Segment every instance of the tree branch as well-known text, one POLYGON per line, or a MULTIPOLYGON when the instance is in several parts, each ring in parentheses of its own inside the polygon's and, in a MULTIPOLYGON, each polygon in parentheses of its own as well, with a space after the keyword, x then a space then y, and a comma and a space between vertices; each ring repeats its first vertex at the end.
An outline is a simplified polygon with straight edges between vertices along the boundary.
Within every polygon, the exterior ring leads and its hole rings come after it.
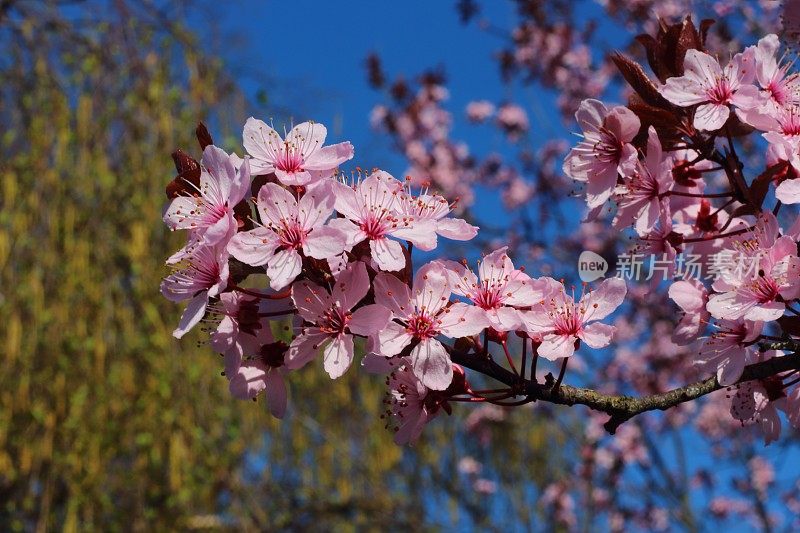
MULTIPOLYGON (((669 409, 683 403, 694 400, 723 388, 714 377, 662 393, 641 397, 621 395, 609 395, 591 389, 560 384, 557 388, 552 375, 548 375, 544 384, 521 378, 482 354, 464 353, 448 347, 448 351, 453 362, 486 375, 517 390, 532 401, 543 401, 561 405, 584 405, 590 408, 610 415, 610 419, 604 424, 604 428, 611 434, 623 423, 639 414, 649 411, 669 409)), ((792 351, 791 355, 774 358, 747 366, 737 383, 766 378, 790 370, 800 370, 800 342, 789 340, 762 344, 764 349, 782 349, 792 351)))

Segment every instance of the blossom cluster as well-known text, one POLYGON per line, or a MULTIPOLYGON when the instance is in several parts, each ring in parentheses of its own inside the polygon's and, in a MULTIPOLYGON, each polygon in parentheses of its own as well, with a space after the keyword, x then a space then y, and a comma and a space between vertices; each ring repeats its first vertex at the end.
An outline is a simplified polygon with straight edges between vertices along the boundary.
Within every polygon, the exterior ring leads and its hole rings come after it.
POLYGON ((615 328, 603 322, 622 302, 627 291, 623 280, 610 279, 577 298, 561 282, 547 277, 533 278, 514 265, 505 246, 481 258, 475 272, 466 261, 434 260, 412 271, 413 250, 433 251, 440 237, 466 242, 476 236, 479 228, 451 215, 452 204, 442 196, 424 189, 414 193, 412 186, 379 169, 345 176, 337 168, 355 155, 350 142, 325 146, 326 128, 315 122, 300 123, 283 136, 261 120, 249 118, 243 132, 244 158, 215 146, 204 127, 198 130, 203 154, 199 162, 179 150, 174 155, 179 174, 167 188, 169 200, 163 219, 170 229, 187 231, 186 245, 166 261, 175 269, 161 284, 161 292, 171 300, 188 302, 174 334, 180 338, 204 319, 210 327, 210 346, 223 355, 231 393, 237 398, 252 399, 264 392, 271 414, 282 418, 287 408, 287 375, 318 359, 332 380, 341 377, 353 364, 357 342, 363 342, 365 370, 387 374, 387 425, 395 429, 397 443, 415 441, 425 423, 456 401, 485 398, 470 388, 463 368, 452 363, 452 353, 489 359, 488 343, 501 344, 508 354, 506 340, 509 332, 533 341, 542 357, 553 360, 569 358, 582 343, 596 349, 610 344, 615 328), (269 286, 242 286, 245 277, 265 272, 269 286), (273 334, 275 324, 289 324, 292 339, 282 340, 273 334))
POLYGON ((627 106, 609 106, 591 98, 582 102, 575 116, 584 136, 567 157, 562 171, 581 185, 591 221, 609 216, 614 229, 631 228, 638 241, 635 251, 661 256, 668 262, 669 295, 684 313, 672 336, 675 343, 695 348, 694 362, 703 371, 714 372, 720 385, 737 387, 730 407, 732 416, 743 423, 759 423, 768 443, 779 436, 781 423, 776 409, 784 410, 793 426, 800 422, 800 391, 794 371, 779 373, 764 380, 742 380, 745 366, 786 355, 780 351, 762 349, 764 341, 797 340, 800 291, 800 219, 795 212, 790 218, 783 206, 800 203, 800 77, 781 54, 778 37, 771 33, 733 56, 723 65, 704 49, 704 35, 689 27, 681 66, 665 65, 664 58, 677 50, 650 47, 650 66, 659 79, 651 80, 638 65, 621 55, 615 59, 635 93, 627 106), (759 163, 764 171, 749 181, 735 149, 737 137, 758 136, 766 154, 759 163), (715 260, 717 272, 713 283, 679 276, 678 257, 687 255, 715 260), (775 199, 774 209, 765 205, 770 197, 775 199))

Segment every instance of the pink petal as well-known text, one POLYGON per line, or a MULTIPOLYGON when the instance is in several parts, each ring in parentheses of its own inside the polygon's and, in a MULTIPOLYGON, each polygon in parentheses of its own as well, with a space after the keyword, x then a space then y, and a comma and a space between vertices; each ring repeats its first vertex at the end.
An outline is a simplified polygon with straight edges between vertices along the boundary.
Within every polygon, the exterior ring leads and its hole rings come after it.
POLYGON ((399 242, 386 238, 379 239, 370 241, 371 256, 381 270, 394 272, 405 268, 406 260, 403 248, 399 242))
POLYGON ((277 253, 270 258, 267 263, 267 274, 270 279, 270 287, 274 290, 280 290, 289 285, 301 272, 302 262, 300 255, 295 250, 287 249, 277 253))
POLYGON ((395 276, 387 273, 380 272, 375 277, 374 284, 375 302, 389 309, 397 318, 406 318, 412 309, 411 296, 409 288, 395 276))
POLYGON ((458 302, 438 313, 437 317, 440 322, 440 330, 446 336, 454 339, 478 334, 490 325, 485 312, 479 308, 462 302, 458 302))
POLYGON ((188 214, 198 208, 200 200, 194 197, 186 196, 179 196, 171 201, 164 214, 163 219, 166 225, 172 230, 179 229, 195 229, 197 223, 193 218, 188 216, 188 214))
POLYGON ((561 358, 570 357, 574 352, 574 345, 576 337, 569 335, 559 335, 552 334, 544 336, 542 344, 539 347, 538 351, 539 355, 549 360, 554 361, 561 358))
POLYGON ((275 250, 279 244, 279 239, 276 233, 261 226, 249 231, 236 233, 231 239, 227 247, 228 252, 234 257, 240 261, 252 266, 263 266, 273 256, 275 250))
POLYGON ((420 268, 415 275, 413 283, 413 301, 416 309, 425 309, 429 315, 435 315, 448 303, 451 292, 449 280, 445 270, 440 263, 435 262, 431 262, 420 268))
POLYGON ((241 366, 238 373, 230 378, 229 385, 229 390, 234 397, 245 400, 255 398, 260 392, 266 388, 266 380, 269 369, 259 360, 252 360, 241 366))
POLYGON ((578 335, 589 347, 597 349, 607 347, 610 343, 614 332, 616 328, 611 325, 596 322, 586 326, 578 335))
POLYGON ((385 328, 378 335, 378 350, 380 354, 386 357, 391 357, 398 354, 407 346, 412 342, 413 336, 407 332, 405 327, 394 322, 389 322, 385 328))
POLYGON ((686 77, 673 77, 666 80, 665 84, 660 90, 661 95, 669 101, 674 104, 682 107, 686 107, 707 101, 707 96, 701 86, 695 81, 686 77))
POLYGON ((286 136, 286 142, 292 143, 297 148, 302 149, 302 153, 305 159, 317 150, 321 149, 327 136, 327 130, 325 126, 318 123, 307 121, 295 126, 286 136))
POLYGON ((183 312, 178 326, 173 332, 173 337, 180 339, 190 330, 203 318, 208 302, 208 292, 202 291, 192 298, 183 312))
POLYGON ((723 104, 714 104, 710 103, 699 106, 696 111, 693 124, 698 130, 715 131, 721 128, 727 120, 730 114, 730 110, 728 106, 723 104))
POLYGON ((347 243, 347 236, 339 229, 329 226, 323 226, 312 231, 306 238, 303 248, 305 255, 318 259, 328 259, 339 255, 345 250, 347 243))
POLYGON ((597 289, 591 292, 582 299, 583 304, 587 311, 584 317, 584 322, 603 319, 614 311, 621 305, 624 300, 627 290, 625 282, 620 278, 610 278, 603 281, 597 289))
POLYGON ((295 370, 301 368, 317 356, 322 345, 329 339, 328 335, 320 333, 318 329, 310 327, 309 331, 300 335, 293 340, 286 355, 285 362, 286 369, 295 370))
POLYGON ((778 185, 775 191, 776 198, 780 201, 786 204, 793 204, 800 203, 800 179, 791 179, 783 182, 778 185))
POLYGON ((376 304, 372 304, 360 308, 354 312, 348 325, 349 330, 353 333, 358 335, 367 336, 375 335, 386 327, 391 317, 391 312, 386 307, 376 304))
POLYGON ((703 309, 707 300, 707 292, 704 286, 699 281, 693 280, 689 281, 685 280, 681 280, 673 283, 669 288, 668 295, 683 311, 692 312, 703 309))
POLYGON ((261 175, 273 171, 274 154, 279 152, 283 147, 281 138, 275 130, 262 121, 251 117, 246 122, 243 131, 243 145, 247 151, 254 159, 251 170, 253 175, 261 175))
POLYGON ((370 286, 369 277, 364 262, 357 261, 348 265, 346 269, 338 274, 334 285, 332 288, 331 294, 333 301, 338 302, 343 309, 348 310, 352 309, 356 304, 362 300, 369 290, 370 286))
POLYGON ((479 228, 468 223, 465 220, 456 218, 444 218, 437 222, 436 232, 443 237, 453 240, 464 241, 470 240, 476 236, 479 228))
POLYGON ((422 251, 431 251, 437 247, 437 235, 436 231, 438 226, 437 222, 433 220, 416 220, 408 227, 402 227, 391 232, 391 236, 404 240, 409 241, 422 251))
POLYGON ((275 418, 282 419, 286 412, 288 396, 285 382, 282 373, 277 369, 272 368, 266 374, 265 382, 267 405, 270 412, 275 418))
POLYGON ((306 280, 302 280, 292 286, 291 297, 294 304, 297 309, 300 316, 309 322, 316 323, 333 305, 332 300, 327 290, 312 282, 306 280))
POLYGON ((351 364, 354 356, 354 348, 352 335, 341 334, 336 337, 325 347, 323 355, 324 361, 324 367, 326 371, 332 379, 336 379, 344 374, 351 364))
POLYGON ((353 146, 349 141, 327 146, 320 149, 313 153, 306 161, 304 165, 305 169, 311 171, 330 171, 330 176, 336 168, 343 163, 353 158, 354 152, 353 146))
POLYGON ((266 225, 271 224, 277 227, 281 226, 283 221, 292 218, 292 216, 298 213, 298 205, 296 200, 292 194, 284 188, 274 183, 266 183, 259 191, 257 202, 257 207, 261 217, 261 222, 266 225))
POLYGON ((453 375, 452 363, 443 345, 438 341, 434 339, 426 339, 421 342, 411 351, 411 359, 413 371, 422 384, 430 389, 437 390, 444 390, 449 386, 452 381, 453 375))

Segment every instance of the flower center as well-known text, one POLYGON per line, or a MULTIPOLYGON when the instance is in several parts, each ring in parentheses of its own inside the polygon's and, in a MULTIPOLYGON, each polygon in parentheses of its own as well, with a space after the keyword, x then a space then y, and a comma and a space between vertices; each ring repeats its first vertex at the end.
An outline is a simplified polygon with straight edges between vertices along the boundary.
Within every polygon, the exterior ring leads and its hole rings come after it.
POLYGON ((733 95, 733 92, 726 78, 720 78, 714 86, 707 91, 707 96, 710 102, 717 105, 721 105, 729 103, 730 100, 733 95))
POLYGON ((376 240, 383 238, 388 231, 392 220, 391 216, 379 216, 371 212, 369 212, 363 220, 360 226, 369 239, 376 240))
POLYGON ((482 287, 477 292, 473 301, 477 306, 487 310, 499 308, 503 305, 504 298, 499 289, 490 287, 482 287))
POLYGON ((337 335, 345 333, 347 325, 352 318, 352 314, 346 311, 340 307, 336 306, 329 309, 324 312, 319 323, 320 330, 329 335, 337 335))
POLYGON ((759 273, 759 277, 749 286, 749 290, 759 304, 764 304, 770 302, 775 301, 779 294, 779 288, 775 280, 770 277, 762 275, 764 273, 759 273))
POLYGON ((595 152, 599 161, 606 163, 616 163, 619 161, 624 145, 613 133, 604 127, 601 127, 599 131, 600 133, 600 139, 595 146, 595 152))
POLYGON ((284 142, 284 150, 278 153, 275 163, 275 167, 285 172, 290 173, 301 172, 303 169, 304 160, 301 151, 293 144, 289 142, 284 142))
POLYGON ((406 327, 407 332, 418 339, 422 340, 434 337, 439 333, 435 325, 434 319, 423 312, 422 312, 409 318, 407 328, 406 327))
POLYGON ((307 233, 303 227, 295 221, 288 222, 284 221, 284 225, 278 231, 281 246, 291 249, 296 249, 301 248, 305 241, 307 233))

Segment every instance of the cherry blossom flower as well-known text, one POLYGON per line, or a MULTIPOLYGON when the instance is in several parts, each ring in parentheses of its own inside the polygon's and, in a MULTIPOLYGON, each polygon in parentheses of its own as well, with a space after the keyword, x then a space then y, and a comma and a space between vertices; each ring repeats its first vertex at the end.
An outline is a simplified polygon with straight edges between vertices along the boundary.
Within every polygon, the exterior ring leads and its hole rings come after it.
POLYGON ((584 140, 571 150, 564 163, 563 172, 575 180, 587 183, 587 203, 590 208, 597 208, 606 202, 611 196, 617 183, 618 174, 628 175, 635 165, 637 158, 636 150, 630 143, 639 130, 640 122, 637 116, 627 108, 619 106, 608 110, 604 104, 596 100, 589 99, 583 101, 575 116, 583 131, 584 140))
POLYGON ((637 160, 634 169, 624 176, 624 183, 615 190, 618 206, 618 211, 613 222, 614 227, 621 228, 632 224, 639 235, 645 235, 652 230, 659 218, 670 216, 663 211, 668 208, 668 204, 664 204, 661 199, 671 188, 673 183, 672 172, 672 162, 668 159, 664 159, 662 148, 655 130, 651 125, 648 131, 647 153, 644 162, 637 160))
POLYGON ((522 319, 515 307, 529 307, 543 300, 545 283, 532 279, 522 271, 516 269, 507 254, 507 247, 502 247, 485 256, 480 263, 477 276, 468 268, 462 264, 451 261, 440 261, 450 275, 450 282, 454 293, 467 298, 478 308, 483 309, 492 328, 499 332, 521 329, 522 319))
POLYGON ((406 358, 401 358, 399 366, 392 371, 387 378, 388 389, 387 398, 384 402, 387 407, 386 412, 380 417, 386 420, 386 427, 395 431, 394 442, 399 445, 412 444, 418 440, 425 425, 437 416, 442 409, 450 413, 450 408, 447 402, 447 397, 451 394, 465 392, 467 387, 463 368, 453 364, 453 374, 459 378, 453 380, 453 386, 446 391, 435 391, 426 387, 413 371, 410 361, 406 358))
POLYGON ((771 247, 765 250, 758 250, 754 256, 742 255, 734 259, 734 264, 722 270, 720 278, 712 286, 719 294, 711 295, 707 308, 713 317, 734 320, 740 318, 766 321, 775 320, 784 314, 786 302, 800 297, 800 260, 797 256, 797 246, 792 238, 784 236, 777 239, 771 247))
POLYGON ((760 336, 763 328, 763 322, 746 320, 733 321, 727 320, 720 320, 715 325, 717 329, 711 336, 705 338, 695 358, 695 364, 700 366, 706 371, 715 373, 720 385, 732 385, 738 381, 746 365, 752 363, 756 348, 754 344, 760 336))
POLYGON ((466 393, 469 389, 464 369, 458 365, 452 365, 453 379, 449 387, 443 391, 432 390, 426 387, 415 374, 408 358, 399 358, 397 367, 393 369, 387 378, 388 392, 384 404, 388 406, 381 418, 386 419, 386 428, 395 431, 394 442, 399 445, 412 444, 418 440, 425 425, 433 419, 443 410, 449 414, 451 410, 448 400, 449 396, 466 393))
POLYGON ((769 114, 788 105, 800 103, 800 79, 797 73, 788 74, 791 62, 781 63, 776 56, 780 46, 778 35, 770 34, 759 40, 754 53, 756 68, 756 78, 762 90, 761 95, 763 102, 759 111, 769 114))
POLYGON ((330 225, 342 231, 347 236, 347 246, 352 247, 363 241, 368 239, 372 258, 381 270, 390 271, 398 271, 405 266, 406 260, 403 248, 399 242, 389 239, 390 236, 407 240, 423 250, 432 250, 436 245, 436 230, 439 224, 434 220, 419 220, 410 215, 404 215, 400 210, 401 196, 404 190, 402 184, 386 172, 376 171, 353 188, 339 183, 336 192, 336 210, 346 218, 334 219, 330 225))
POLYGON ((694 125, 697 129, 711 131, 720 129, 726 122, 730 114, 729 105, 750 109, 757 105, 759 96, 757 88, 751 84, 755 76, 754 50, 750 49, 735 55, 723 69, 715 58, 699 50, 689 49, 686 53, 684 63, 684 76, 668 78, 665 84, 660 90, 661 94, 672 103, 684 107, 702 104, 695 110, 694 125))
POLYGON ((260 120, 250 117, 245 124, 243 134, 243 145, 252 158, 251 163, 252 175, 260 175, 274 173, 284 185, 307 185, 332 176, 339 165, 351 159, 354 154, 353 146, 348 142, 323 146, 328 131, 322 124, 306 122, 296 125, 283 139, 274 129, 260 120))
POLYGON ((483 122, 492 116, 495 111, 495 106, 487 100, 471 101, 466 107, 466 112, 470 121, 475 122, 483 122))
POLYGON ((378 353, 386 357, 398 355, 410 346, 410 363, 414 373, 428 389, 443 390, 449 386, 453 378, 451 359, 444 346, 436 337, 442 335, 452 338, 468 337, 478 333, 489 325, 483 310, 462 302, 450 303, 451 287, 444 269, 439 263, 429 263, 418 270, 411 289, 393 275, 381 272, 376 277, 374 283, 375 301, 392 311, 392 321, 378 334, 378 353))
POLYGON ((300 281, 292 286, 292 298, 299 313, 307 324, 299 335, 292 341, 286 362, 287 367, 292 370, 301 368, 322 351, 325 370, 333 380, 339 377, 351 366, 354 355, 354 347, 352 335, 372 336, 384 328, 390 319, 390 311, 381 305, 373 304, 360 307, 354 312, 350 311, 364 298, 370 288, 370 282, 364 262, 352 263, 336 276, 331 292, 310 281, 300 281))
POLYGON ((523 108, 514 104, 504 104, 498 109, 496 118, 498 126, 504 131, 512 141, 516 141, 522 134, 528 130, 529 126, 529 122, 527 114, 523 108))
POLYGON ((172 334, 177 338, 181 338, 203 318, 210 298, 216 296, 227 286, 229 270, 228 263, 228 255, 223 245, 216 246, 198 246, 192 249, 183 260, 184 268, 180 269, 166 277, 162 282, 160 288, 162 294, 168 299, 175 302, 189 300, 187 306, 182 315, 178 326, 172 334))
POLYGON ((706 308, 708 293, 706 288, 699 280, 680 280, 671 285, 668 292, 669 296, 683 311, 683 315, 673 334, 672 341, 679 345, 686 345, 696 340, 701 332, 705 329, 709 322, 710 316, 706 308))
POLYGON ((298 201, 289 191, 274 183, 267 183, 260 189, 256 204, 262 222, 252 230, 236 233, 227 248, 236 259, 253 266, 266 265, 271 288, 279 290, 289 285, 300 273, 302 265, 301 251, 305 256, 317 259, 327 259, 342 253, 346 243, 345 235, 338 229, 325 225, 334 207, 334 200, 329 184, 325 183, 307 191, 298 201))
POLYGON ((400 198, 400 211, 406 215, 414 218, 417 222, 427 220, 435 223, 435 233, 441 236, 452 240, 465 241, 470 240, 476 236, 479 228, 468 223, 464 219, 448 217, 455 206, 438 194, 431 194, 424 192, 415 197, 408 191, 400 198))
POLYGON ((261 391, 265 391, 268 409, 273 416, 280 419, 285 415, 287 404, 287 392, 285 380, 287 369, 284 364, 285 355, 288 347, 284 342, 274 342, 261 347, 260 352, 254 357, 243 362, 236 374, 230 377, 229 388, 232 395, 240 399, 254 399, 261 391))
POLYGON ((237 224, 234 214, 234 207, 243 200, 250 187, 250 168, 246 159, 237 170, 228 154, 216 146, 208 145, 203 153, 199 188, 192 190, 194 186, 190 184, 186 189, 191 195, 177 197, 169 204, 163 218, 169 229, 188 229, 194 232, 196 241, 203 244, 212 245, 228 240, 236 230, 237 224))
POLYGON ((220 293, 218 304, 209 304, 208 311, 221 316, 217 329, 210 334, 211 347, 225 356, 225 372, 227 376, 234 376, 238 371, 244 355, 256 353, 265 344, 273 342, 268 320, 259 314, 272 313, 290 309, 292 305, 288 298, 278 299, 260 299, 255 296, 235 291, 220 293))
POLYGON ((550 360, 554 360, 572 356, 580 340, 593 348, 602 348, 610 344, 615 328, 610 325, 597 322, 608 316, 622 303, 627 291, 625 283, 621 278, 612 278, 604 280, 596 290, 583 294, 577 303, 574 299, 574 295, 568 295, 562 284, 550 278, 540 278, 550 285, 549 295, 544 302, 523 315, 528 332, 543 335, 538 354, 550 360))
MULTIPOLYGON (((779 410, 787 410, 787 400, 783 388, 782 380, 775 375, 767 379, 748 381, 739 385, 731 401, 731 414, 733 418, 743 423, 756 423, 764 437, 765 445, 768 445, 780 437, 781 429, 781 422, 779 410)), ((765 360, 776 357, 782 356, 782 352, 770 351, 761 355, 760 360, 765 360)))

